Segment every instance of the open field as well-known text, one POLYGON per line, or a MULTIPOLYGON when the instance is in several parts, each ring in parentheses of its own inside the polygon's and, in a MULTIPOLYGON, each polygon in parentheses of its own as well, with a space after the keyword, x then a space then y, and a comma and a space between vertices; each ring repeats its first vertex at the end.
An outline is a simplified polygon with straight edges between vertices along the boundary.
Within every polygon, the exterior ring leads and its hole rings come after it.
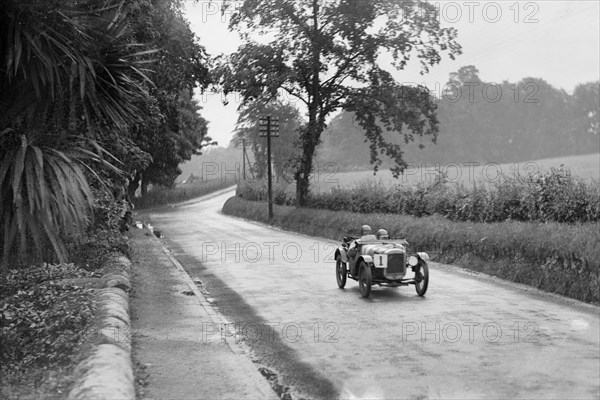
POLYGON ((334 188, 350 188, 367 181, 390 186, 398 184, 407 185, 413 185, 433 182, 438 176, 440 171, 446 174, 446 181, 450 183, 476 184, 497 183, 504 177, 512 178, 523 175, 544 173, 553 168, 562 168, 570 170, 573 176, 588 180, 600 180, 600 153, 586 155, 561 157, 506 164, 489 163, 461 162, 433 165, 424 165, 413 164, 408 167, 404 174, 397 179, 394 178, 390 170, 380 170, 375 176, 372 170, 368 171, 339 172, 334 165, 321 165, 313 176, 311 190, 315 192, 326 192, 334 188))
MULTIPOLYGON (((429 167, 415 168, 397 180, 367 177, 365 172, 337 174, 331 173, 319 182, 320 175, 316 174, 306 206, 315 209, 344 210, 359 213, 379 213, 412 215, 418 217, 429 215, 441 215, 453 221, 499 222, 504 220, 571 223, 600 221, 600 189, 598 178, 594 176, 592 165, 599 160, 593 156, 574 159, 557 159, 509 165, 468 165, 467 173, 455 165, 439 172, 429 167), (567 169, 568 164, 575 170, 567 169), (505 170, 514 174, 503 173, 505 170)), ((263 180, 238 184, 238 195, 246 200, 263 201, 267 199, 267 183, 263 180)), ((295 205, 294 185, 278 182, 274 188, 274 203, 282 205, 295 205)))
MULTIPOLYGON (((578 177, 587 180, 600 180, 600 153, 584 155, 560 157, 504 164, 471 162, 467 161, 434 165, 416 164, 410 164, 403 175, 396 179, 389 169, 379 170, 375 176, 372 170, 362 170, 341 172, 338 165, 334 163, 328 163, 317 165, 311 178, 311 189, 314 193, 327 192, 335 188, 351 188, 362 183, 367 182, 389 186, 400 184, 405 185, 415 185, 421 183, 430 183, 439 177, 439 171, 445 174, 447 183, 466 184, 480 184, 499 183, 503 177, 510 178, 532 174, 542 174, 553 168, 562 168, 569 169, 574 177, 578 177)), ((205 182, 216 180, 226 181, 232 184, 239 183, 242 179, 242 164, 233 151, 221 154, 217 152, 209 153, 181 166, 184 171, 179 180, 184 180, 193 175, 205 182)), ((278 179, 277 184, 283 186, 289 184, 288 193, 295 193, 293 177, 288 172, 289 180, 278 179)))

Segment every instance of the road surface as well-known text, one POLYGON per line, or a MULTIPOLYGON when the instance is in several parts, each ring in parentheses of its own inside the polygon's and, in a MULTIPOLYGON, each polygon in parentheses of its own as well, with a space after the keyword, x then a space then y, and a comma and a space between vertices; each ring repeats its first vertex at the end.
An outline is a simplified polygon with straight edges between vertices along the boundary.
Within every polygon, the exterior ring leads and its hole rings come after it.
POLYGON ((349 280, 345 290, 337 288, 332 255, 337 243, 271 228, 263 225, 223 215, 220 211, 231 192, 183 206, 149 211, 143 216, 165 235, 169 246, 194 280, 199 280, 230 324, 227 328, 206 324, 198 334, 198 341, 213 340, 218 336, 247 345, 258 368, 279 382, 281 391, 297 398, 380 398, 385 399, 418 398, 600 398, 600 341, 598 308, 539 294, 515 285, 499 283, 492 279, 458 272, 431 262, 429 288, 425 297, 418 297, 413 286, 394 288, 373 288, 370 299, 361 298, 356 281, 349 280))

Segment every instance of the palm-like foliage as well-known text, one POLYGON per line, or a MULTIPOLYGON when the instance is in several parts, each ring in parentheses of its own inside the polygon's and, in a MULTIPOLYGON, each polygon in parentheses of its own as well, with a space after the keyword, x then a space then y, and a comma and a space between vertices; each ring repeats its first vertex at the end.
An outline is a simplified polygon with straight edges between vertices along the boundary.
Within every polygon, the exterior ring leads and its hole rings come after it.
POLYGON ((77 102, 80 107, 79 111, 86 119, 127 126, 129 118, 136 118, 135 100, 144 94, 141 80, 147 80, 141 67, 144 62, 138 59, 152 51, 133 51, 140 46, 130 42, 122 2, 114 0, 93 0, 56 2, 45 0, 5 0, 0 7, 0 71, 3 75, 0 84, 0 90, 3 94, 0 104, 0 127, 12 124, 16 117, 45 113, 58 101, 68 99, 71 106, 77 102))
POLYGON ((100 161, 104 152, 92 139, 102 139, 103 131, 124 129, 138 117, 136 106, 145 98, 143 65, 150 61, 142 59, 152 51, 143 51, 140 46, 133 44, 127 27, 123 2, 115 0, 64 0, 59 2, 48 0, 3 0, 0 6, 0 236, 4 266, 11 252, 25 253, 32 243, 39 248, 43 242, 50 242, 58 257, 64 260, 66 253, 60 234, 80 232, 86 226, 93 197, 83 171, 91 160, 100 161))
POLYGON ((80 235, 87 222, 88 211, 92 204, 93 196, 83 171, 85 165, 83 160, 97 158, 95 154, 76 144, 71 145, 66 148, 57 148, 31 143, 25 135, 19 135, 8 129, 0 133, 0 156, 3 160, 0 170, 0 185, 3 189, 0 205, 0 219, 3 223, 1 236, 3 240, 3 255, 9 255, 18 235, 20 258, 24 259, 23 254, 31 241, 40 254, 47 239, 62 262, 66 259, 66 252, 60 235, 67 233, 75 236, 80 235))

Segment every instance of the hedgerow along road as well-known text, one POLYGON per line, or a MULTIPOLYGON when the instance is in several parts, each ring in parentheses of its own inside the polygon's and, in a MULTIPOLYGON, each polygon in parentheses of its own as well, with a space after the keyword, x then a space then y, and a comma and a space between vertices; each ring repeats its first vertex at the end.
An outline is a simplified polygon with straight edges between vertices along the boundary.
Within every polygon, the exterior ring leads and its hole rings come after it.
POLYGON ((413 286, 394 288, 374 288, 369 299, 361 298, 357 282, 350 280, 344 290, 337 288, 333 253, 338 242, 297 234, 221 214, 222 204, 235 193, 231 191, 190 204, 147 211, 143 216, 164 234, 167 244, 193 279, 202 282, 203 290, 228 321, 228 328, 209 322, 203 323, 198 341, 220 339, 241 343, 250 350, 247 355, 282 388, 296 396, 311 398, 598 398, 600 394, 599 318, 598 308, 489 278, 454 270, 450 267, 430 262, 430 286, 425 297, 418 297, 413 286))

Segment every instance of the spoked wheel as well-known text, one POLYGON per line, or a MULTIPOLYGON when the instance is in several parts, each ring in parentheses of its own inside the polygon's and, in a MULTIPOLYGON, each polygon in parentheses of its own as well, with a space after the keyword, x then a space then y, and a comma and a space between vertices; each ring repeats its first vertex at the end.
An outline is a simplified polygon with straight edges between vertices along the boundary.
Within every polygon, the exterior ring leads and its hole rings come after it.
POLYGON ((372 280, 372 276, 370 267, 362 260, 359 266, 359 286, 361 294, 363 298, 368 298, 370 294, 371 290, 372 280))
POLYGON ((421 261, 417 267, 415 267, 415 281, 416 281, 415 285, 416 291, 419 296, 424 296, 427 290, 428 286, 429 275, 428 266, 424 261, 421 261))
POLYGON ((336 257, 336 277, 337 283, 339 288, 343 289, 345 287, 347 279, 347 272, 346 263, 343 262, 341 258, 341 254, 336 257))

